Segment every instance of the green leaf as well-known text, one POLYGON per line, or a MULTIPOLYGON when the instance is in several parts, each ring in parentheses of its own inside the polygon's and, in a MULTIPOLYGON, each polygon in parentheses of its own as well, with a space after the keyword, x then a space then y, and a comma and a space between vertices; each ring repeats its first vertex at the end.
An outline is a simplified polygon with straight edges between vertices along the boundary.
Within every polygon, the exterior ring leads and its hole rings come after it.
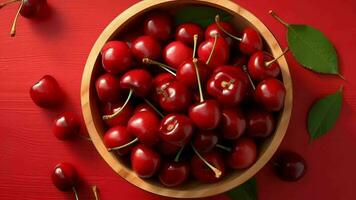
POLYGON ((256 200, 258 199, 257 194, 257 185, 256 178, 252 178, 240 186, 233 189, 227 192, 227 194, 230 198, 232 200, 256 200))
POLYGON ((289 47, 297 61, 301 64, 307 68, 312 70, 316 72, 328 74, 339 74, 338 63, 338 59, 336 51, 331 42, 327 39, 323 33, 316 29, 310 26, 304 25, 287 25, 288 30, 287 37, 289 47))
POLYGON ((336 122, 339 116, 341 110, 342 102, 342 87, 340 90, 333 94, 327 96, 317 101, 312 107, 309 112, 308 119, 308 130, 311 137, 311 141, 312 141, 327 133, 334 125, 336 122))
POLYGON ((210 7, 194 6, 189 6, 181 9, 176 12, 175 17, 176 23, 179 24, 183 23, 190 22, 196 23, 205 28, 210 24, 215 22, 215 17, 218 13, 220 16, 220 20, 225 21, 229 20, 232 16, 229 14, 219 9, 214 8, 210 7))

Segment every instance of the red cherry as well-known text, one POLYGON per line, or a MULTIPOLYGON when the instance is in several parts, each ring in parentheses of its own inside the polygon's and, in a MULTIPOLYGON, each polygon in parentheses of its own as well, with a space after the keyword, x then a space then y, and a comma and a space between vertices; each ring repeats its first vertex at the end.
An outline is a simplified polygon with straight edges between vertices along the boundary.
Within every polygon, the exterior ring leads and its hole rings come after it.
POLYGON ((158 149, 161 154, 166 155, 176 155, 177 153, 177 152, 182 148, 178 146, 164 141, 160 141, 160 143, 158 145, 158 149))
POLYGON ((97 94, 100 100, 104 102, 113 102, 119 99, 121 94, 120 81, 118 78, 113 75, 109 73, 105 73, 107 74, 102 75, 97 79, 95 84, 96 88, 97 94))
POLYGON ((152 77, 148 71, 141 69, 134 69, 129 71, 122 76, 120 80, 120 84, 121 88, 129 89, 134 91, 135 95, 142 97, 146 96, 150 93, 152 84, 152 77))
POLYGON ((117 74, 127 71, 131 66, 133 62, 132 59, 132 55, 130 49, 126 43, 121 41, 111 41, 107 43, 106 43, 101 51, 103 68, 108 72, 110 73, 117 74))
POLYGON ((135 139, 133 135, 130 134, 127 130, 125 126, 122 126, 118 125, 120 126, 115 126, 109 129, 104 135, 103 141, 106 147, 109 151, 116 150, 115 148, 118 147, 123 147, 124 144, 125 146, 126 147, 122 148, 121 148, 116 152, 120 155, 124 155, 128 153, 131 149, 131 142, 135 139), (125 145, 128 144, 129 144, 130 142, 130 145, 125 145))
MULTIPOLYGON (((176 73, 176 77, 178 81, 182 82, 186 87, 191 88, 196 88, 198 85, 196 76, 196 72, 194 64, 191 58, 181 64, 178 68, 176 73)), ((202 83, 204 84, 207 80, 210 72, 208 66, 204 63, 200 61, 198 61, 197 64, 199 69, 199 73, 202 83)))
POLYGON ((54 121, 53 128, 53 132, 56 137, 61 140, 66 140, 78 135, 79 132, 81 127, 81 124, 79 120, 75 114, 71 112, 65 112, 57 116, 57 117, 54 121))
POLYGON ((208 94, 215 98, 223 105, 229 106, 233 106, 238 104, 242 102, 242 100, 246 97, 247 93, 247 87, 248 89, 246 78, 247 80, 245 73, 239 68, 231 66, 225 66, 223 67, 219 67, 219 70, 215 70, 214 73, 209 80, 207 84, 207 90, 208 94))
POLYGON ((148 15, 144 23, 144 31, 145 35, 147 35, 151 36, 157 40, 162 41, 166 41, 170 39, 171 37, 173 27, 172 22, 171 16, 168 13, 164 12, 153 12, 148 15))
POLYGON ((195 134, 193 138, 193 144, 197 151, 201 153, 206 153, 210 151, 215 147, 218 142, 218 137, 216 133, 212 131, 203 131, 201 130, 195 134))
POLYGON ((221 171, 221 175, 217 177, 213 170, 207 166, 197 155, 194 155, 191 160, 191 171, 193 176, 199 181, 206 183, 213 183, 218 181, 222 179, 225 173, 225 166, 222 158, 220 154, 215 151, 211 151, 207 153, 202 155, 203 158, 213 166, 216 168, 221 171))
POLYGON ((47 1, 45 0, 22 0, 22 5, 23 3, 21 10, 20 9, 20 14, 24 17, 28 18, 32 18, 38 15, 47 3, 47 1))
MULTIPOLYGON (((210 38, 214 38, 216 34, 219 34, 219 36, 223 37, 226 41, 230 47, 231 47, 233 43, 233 39, 223 32, 216 23, 213 23, 206 28, 205 33, 205 37, 206 39, 210 38)), ((234 35, 238 34, 236 32, 236 31, 231 24, 224 22, 220 22, 220 26, 224 28, 225 30, 234 35)))
POLYGON ((237 140, 236 141, 228 158, 228 166, 234 169, 244 169, 249 167, 256 162, 257 156, 257 148, 255 143, 252 139, 246 138, 241 138, 237 140))
POLYGON ((165 162, 162 167, 159 174, 159 179, 162 184, 167 187, 173 187, 178 186, 182 184, 188 179, 189 173, 189 164, 184 162, 165 162))
POLYGON ((184 145, 188 143, 194 131, 193 124, 189 118, 184 115, 176 114, 167 114, 161 121, 160 127, 159 129, 160 135, 162 139, 163 140, 169 143, 175 144, 175 145, 183 147, 184 145))
POLYGON ((246 54, 249 55, 250 55, 258 51, 262 50, 263 46, 263 43, 260 34, 254 29, 250 27, 248 27, 243 30, 243 31, 241 39, 239 46, 241 52, 246 54))
POLYGON ((159 42, 152 37, 150 36, 140 36, 134 41, 133 41, 132 45, 131 50, 134 56, 140 60, 144 59, 142 58, 147 58, 155 60, 159 59, 161 55, 161 47, 159 42))
POLYGON ((193 50, 189 47, 183 43, 179 41, 173 41, 167 45, 163 51, 163 57, 166 63, 171 67, 175 69, 176 69, 185 61, 192 58, 193 50))
POLYGON ((264 106, 265 109, 269 111, 278 111, 282 109, 284 105, 284 101, 286 94, 286 90, 282 82, 277 79, 270 78, 264 80, 257 85, 255 91, 254 95, 255 101, 259 103, 264 106))
MULTIPOLYGON (((126 126, 128 121, 132 115, 133 113, 133 109, 131 104, 127 104, 122 110, 120 114, 116 117, 111 119, 106 120, 105 123, 110 127, 116 126, 119 125, 126 126)), ((105 104, 104 111, 103 110, 104 115, 111 115, 116 112, 122 108, 124 103, 120 101, 118 101, 114 103, 109 103, 105 104)))
POLYGON ((244 116, 241 111, 233 109, 224 109, 222 112, 222 117, 220 125, 220 130, 224 138, 227 139, 234 140, 240 137, 244 132, 246 128, 246 120, 244 116))
POLYGON ((49 108, 57 106, 63 101, 63 94, 61 89, 60 88, 58 83, 55 78, 49 75, 45 75, 36 83, 31 87, 30 91, 30 95, 35 104, 40 107, 45 108, 49 108))
POLYGON ((158 95, 159 103, 162 109, 168 112, 180 112, 186 110, 191 102, 192 99, 190 91, 187 89, 185 85, 180 82, 176 81, 173 81, 163 85, 162 87, 155 91, 158 95))
POLYGON ((138 144, 138 145, 134 147, 131 153, 131 162, 132 168, 139 177, 144 178, 149 178, 153 176, 158 170, 160 166, 161 159, 159 154, 149 147, 142 144, 138 144))
POLYGON ((275 121, 273 115, 270 113, 265 111, 251 110, 247 113, 247 132, 246 132, 248 136, 259 138, 263 138, 267 137, 273 133, 275 126, 275 121))
POLYGON ((225 40, 224 38, 216 36, 216 38, 207 38, 206 41, 202 42, 199 47, 198 50, 198 57, 204 62, 211 68, 213 69, 218 66, 224 65, 228 62, 229 58, 229 48, 228 44, 225 40), (214 46, 215 43, 215 48, 214 46))
POLYGON ((51 175, 52 181, 55 186, 60 190, 62 191, 66 191, 73 190, 75 193, 75 187, 78 181, 78 177, 77 172, 73 165, 63 162, 56 165, 51 175))
POLYGON ((154 145, 159 142, 159 134, 158 130, 159 130, 160 121, 156 114, 151 112, 146 111, 144 112, 139 112, 133 115, 130 119, 127 126, 127 131, 131 134, 135 136, 139 139, 141 143, 146 144, 151 146, 154 145))
POLYGON ((280 178, 285 181, 296 181, 302 178, 305 174, 307 170, 307 165, 304 159, 298 154, 294 152, 289 151, 285 151, 277 155, 276 159, 274 161, 274 167, 275 171, 279 178, 280 178))
POLYGON ((176 31, 176 35, 175 36, 176 40, 180 41, 186 44, 186 45, 193 46, 194 42, 194 35, 198 35, 198 44, 202 42, 203 40, 204 35, 203 30, 198 24, 192 23, 182 23, 184 24, 180 24, 176 31))
POLYGON ((208 100, 192 105, 189 109, 189 116, 193 122, 199 129, 206 130, 211 130, 216 128, 219 124, 221 117, 221 111, 218 103, 214 100, 208 100))
POLYGON ((144 103, 140 104, 135 108, 133 113, 136 114, 136 113, 148 111, 153 113, 155 112, 151 106, 150 107, 147 103, 144 103))
POLYGON ((252 54, 248 63, 248 70, 249 74, 252 78, 253 79, 257 81, 261 81, 267 78, 275 78, 279 76, 280 74, 280 68, 277 62, 270 63, 267 67, 268 61, 274 60, 273 59, 273 57, 269 54, 265 52, 261 51, 258 51, 253 54, 252 54))
POLYGON ((175 80, 176 78, 175 76, 169 73, 161 73, 157 75, 153 80, 153 86, 155 89, 159 89, 164 85, 175 80))

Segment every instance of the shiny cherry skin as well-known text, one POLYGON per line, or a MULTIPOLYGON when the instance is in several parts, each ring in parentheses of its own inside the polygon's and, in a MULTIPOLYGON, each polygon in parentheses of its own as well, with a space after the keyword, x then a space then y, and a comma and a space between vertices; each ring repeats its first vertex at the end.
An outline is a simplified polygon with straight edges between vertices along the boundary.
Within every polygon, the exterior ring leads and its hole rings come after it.
POLYGON ((200 44, 203 40, 204 34, 203 30, 198 24, 192 23, 184 23, 179 25, 176 31, 175 38, 178 41, 180 41, 184 43, 189 46, 193 46, 194 44, 194 35, 198 35, 198 39, 197 43, 200 44))
POLYGON ((175 69, 176 69, 185 61, 192 58, 193 50, 188 46, 183 43, 184 42, 178 41, 173 41, 167 45, 163 51, 163 57, 166 63, 171 67, 175 69))
POLYGON ((153 108, 146 103, 142 103, 138 105, 137 105, 134 110, 133 113, 135 114, 141 112, 143 112, 147 111, 155 113, 153 112, 155 112, 153 108))
POLYGON ((60 190, 63 191, 68 191, 72 190, 73 187, 75 187, 78 181, 78 175, 76 170, 73 165, 70 164, 65 162, 60 162, 62 163, 57 164, 52 172, 51 176, 53 184, 60 190))
POLYGON ((115 74, 119 74, 124 72, 128 70, 131 66, 133 62, 131 50, 130 49, 126 42, 118 41, 111 41, 107 43, 106 43, 103 48, 101 52, 102 58, 102 63, 103 67, 107 72, 115 74))
POLYGON ((280 178, 285 181, 297 181, 302 178, 305 174, 307 170, 307 165, 304 159, 298 154, 294 152, 290 151, 285 151, 283 152, 278 154, 275 159, 274 162, 274 167, 275 171, 279 178, 280 178))
POLYGON ((99 99, 104 102, 113 102, 117 101, 120 97, 121 96, 120 79, 110 73, 107 73, 102 75, 98 78, 97 79, 95 83, 95 86, 97 93, 99 99))
POLYGON ((215 151, 211 151, 207 153, 202 155, 203 158, 212 165, 216 168, 220 170, 223 174, 218 178, 216 178, 214 173, 197 155, 193 155, 191 159, 191 172, 194 177, 199 181, 203 182, 204 183, 212 183, 216 182, 220 180, 224 177, 225 173, 225 165, 221 155, 217 152, 215 151))
POLYGON ((213 131, 209 131, 199 130, 194 136, 192 140, 194 146, 198 152, 202 153, 206 153, 210 151, 215 147, 218 142, 218 138, 217 134, 213 131))
POLYGON ((231 109, 224 109, 222 112, 222 118, 219 127, 223 137, 226 139, 234 140, 242 136, 245 131, 246 127, 246 119, 242 112, 239 110, 229 108, 231 109))
POLYGON ((191 92, 188 89, 183 83, 176 81, 172 81, 162 86, 160 89, 156 90, 158 97, 159 101, 159 105, 160 105, 162 109, 168 112, 181 112, 187 109, 189 106, 192 100, 191 92))
POLYGON ((233 169, 244 169, 249 167, 256 162, 257 156, 257 148, 255 143, 252 139, 248 138, 241 138, 237 140, 233 146, 232 150, 229 155, 228 158, 228 166, 233 169))
MULTIPOLYGON (((216 43, 215 49, 211 58, 210 63, 207 65, 212 69, 216 68, 218 66, 224 65, 228 62, 230 54, 230 50, 228 44, 223 37, 218 37, 216 43)), ((208 38, 208 39, 200 44, 198 50, 198 57, 205 63, 207 62, 214 45, 215 38, 208 38)))
POLYGON ((137 137, 141 143, 151 146, 157 144, 159 141, 159 131, 160 121, 156 114, 148 111, 143 111, 145 112, 139 112, 133 115, 130 119, 128 123, 127 128, 128 133, 133 135, 137 137))
MULTIPOLYGON (((134 139, 134 136, 130 134, 125 126, 121 126, 119 125, 111 128, 107 131, 106 132, 104 135, 103 141, 107 149, 108 148, 113 148, 121 146, 126 144, 130 142, 134 139)), ((133 147, 129 146, 122 149, 115 151, 120 155, 124 155, 128 153, 132 148, 133 147)))
POLYGON ((159 131, 161 139, 169 143, 182 147, 188 143, 192 135, 193 135, 194 129, 192 121, 187 116, 180 114, 167 114, 161 121, 159 131))
POLYGON ((78 118, 75 113, 69 112, 65 112, 57 116, 57 117, 54 121, 53 128, 53 132, 56 137, 61 140, 66 140, 72 138, 77 135, 78 135, 81 127, 81 124, 78 118))
POLYGON ((132 44, 131 50, 134 56, 140 60, 141 60, 144 58, 148 58, 153 60, 157 60, 160 58, 162 50, 160 44, 157 40, 150 36, 141 36, 134 40, 132 44))
POLYGON ((221 105, 232 106, 237 105, 243 101, 247 94, 248 85, 246 83, 245 77, 245 73, 239 68, 231 66, 218 67, 222 70, 215 71, 208 81, 207 86, 207 90, 208 94, 217 99, 217 100, 221 105))
POLYGON ((176 80, 176 77, 173 75, 169 73, 161 73, 154 77, 153 82, 153 90, 154 88, 153 98, 158 104, 159 102, 159 94, 166 86, 167 88, 167 84, 176 80))
POLYGON ((134 69, 127 72, 121 77, 120 82, 120 86, 121 88, 130 89, 134 90, 135 95, 142 97, 144 97, 148 95, 151 91, 152 87, 152 77, 148 71, 141 69, 134 69))
POLYGON ((189 116, 193 122, 199 129, 206 130, 210 130, 214 129, 219 125, 221 117, 221 110, 219 105, 217 101, 213 100, 206 100, 206 101, 194 104, 189 109, 189 116))
POLYGON ((59 85, 55 78, 49 75, 45 75, 36 83, 30 88, 30 94, 31 98, 36 105, 43 108, 51 108, 57 106, 62 103, 63 97, 63 93, 59 86, 59 85))
MULTIPOLYGON (((213 23, 206 28, 205 33, 205 37, 206 39, 210 38, 214 38, 215 36, 215 34, 219 34, 219 36, 223 37, 226 41, 227 42, 229 47, 231 47, 234 41, 231 37, 227 35, 218 27, 216 23, 213 23)), ((234 34, 232 35, 237 35, 237 33, 236 31, 231 24, 224 22, 220 22, 219 24, 229 33, 234 34)))
MULTIPOLYGON (((188 59, 188 60, 182 63, 178 68, 176 72, 176 79, 181 82, 186 86, 193 89, 194 88, 198 87, 198 85, 195 67, 192 59, 188 59)), ((206 64, 198 60, 197 64, 198 66, 200 78, 202 84, 206 83, 207 80, 210 74, 210 70, 206 64)))
POLYGON ((253 80, 257 81, 261 81, 268 78, 275 78, 279 76, 280 74, 280 68, 277 62, 274 62, 268 66, 266 66, 266 62, 273 60, 273 57, 269 54, 265 52, 261 51, 258 51, 251 55, 251 56, 248 63, 248 70, 249 74, 253 80))
MULTIPOLYGON (((128 121, 133 114, 133 109, 131 104, 129 102, 123 109, 120 114, 113 118, 104 121, 110 127, 116 126, 119 125, 126 126, 128 121)), ((106 115, 110 115, 114 113, 120 109, 123 105, 123 102, 119 101, 114 102, 116 103, 109 103, 105 104, 105 106, 103 110, 103 114, 106 115)))
POLYGON ((157 146, 159 151, 162 155, 169 156, 176 155, 181 148, 181 147, 178 146, 161 140, 159 144, 157 146))
POLYGON ((239 48, 242 53, 249 55, 251 55, 257 51, 263 50, 262 49, 263 47, 263 43, 260 34, 254 29, 250 27, 248 27, 243 30, 241 40, 239 44, 239 48))
POLYGON ((286 90, 282 82, 277 79, 271 78, 264 80, 257 85, 254 94, 255 101, 261 104, 266 110, 274 112, 278 111, 282 109, 284 105, 284 101, 286 94, 286 90))
POLYGON ((153 176, 159 169, 161 161, 160 155, 155 151, 149 147, 143 144, 138 144, 132 149, 131 154, 131 162, 132 168, 139 177, 144 178, 149 178, 153 176))
POLYGON ((166 41, 170 39, 172 35, 173 27, 172 17, 168 13, 161 11, 159 12, 155 12, 149 13, 145 20, 144 25, 144 31, 145 35, 147 35, 151 36, 157 40, 162 42, 166 41))
POLYGON ((159 175, 159 179, 162 184, 167 187, 175 187, 181 185, 188 179, 189 175, 189 171, 190 167, 188 163, 184 162, 176 162, 168 161, 163 164, 160 170, 159 175))
POLYGON ((275 120, 272 114, 266 111, 253 109, 248 112, 246 117, 247 125, 246 132, 247 136, 253 137, 256 138, 265 138, 269 136, 273 133, 275 126, 275 120))
POLYGON ((21 9, 20 12, 21 15, 26 18, 33 18, 39 14, 47 3, 47 1, 45 0, 22 0, 22 4, 23 4, 21 9))

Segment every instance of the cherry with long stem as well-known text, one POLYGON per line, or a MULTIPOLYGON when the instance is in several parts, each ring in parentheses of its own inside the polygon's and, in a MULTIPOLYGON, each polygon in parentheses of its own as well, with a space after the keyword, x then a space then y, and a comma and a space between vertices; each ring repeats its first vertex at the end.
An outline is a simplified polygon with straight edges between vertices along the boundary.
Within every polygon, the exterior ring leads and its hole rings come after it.
POLYGON ((220 21, 220 17, 221 16, 217 15, 215 17, 215 22, 220 30, 222 31, 227 35, 236 40, 241 42, 242 40, 242 38, 237 37, 233 35, 227 31, 221 26, 220 21))
POLYGON ((221 170, 220 170, 212 165, 201 156, 201 155, 196 149, 192 143, 191 142, 191 146, 196 155, 211 169, 214 173, 216 178, 219 178, 222 174, 221 170))
POLYGON ((101 118, 104 120, 109 120, 114 118, 120 114, 125 107, 129 102, 129 101, 131 98, 134 91, 133 89, 130 89, 128 96, 123 105, 120 109, 112 114, 108 115, 105 115, 101 118))
POLYGON ((269 66, 277 61, 289 51, 289 49, 287 46, 282 53, 283 54, 281 54, 273 59, 274 60, 266 61, 265 63, 266 67, 270 67, 269 66))
POLYGON ((157 65, 158 66, 169 73, 175 76, 176 76, 175 71, 174 73, 175 69, 167 65, 151 59, 147 58, 143 58, 142 62, 145 64, 157 65))

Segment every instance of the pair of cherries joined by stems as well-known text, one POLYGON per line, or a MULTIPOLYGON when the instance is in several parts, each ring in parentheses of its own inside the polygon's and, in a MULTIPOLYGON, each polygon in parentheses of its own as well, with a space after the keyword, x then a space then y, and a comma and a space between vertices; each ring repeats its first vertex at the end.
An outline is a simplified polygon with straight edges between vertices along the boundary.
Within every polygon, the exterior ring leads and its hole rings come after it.
POLYGON ((7 1, 0 3, 0 9, 11 4, 20 2, 20 5, 14 19, 11 29, 10 35, 13 37, 16 35, 16 26, 18 19, 19 15, 20 15, 26 18, 31 19, 38 17, 45 8, 46 5, 47 7, 47 1, 45 0, 7 0, 7 1))

